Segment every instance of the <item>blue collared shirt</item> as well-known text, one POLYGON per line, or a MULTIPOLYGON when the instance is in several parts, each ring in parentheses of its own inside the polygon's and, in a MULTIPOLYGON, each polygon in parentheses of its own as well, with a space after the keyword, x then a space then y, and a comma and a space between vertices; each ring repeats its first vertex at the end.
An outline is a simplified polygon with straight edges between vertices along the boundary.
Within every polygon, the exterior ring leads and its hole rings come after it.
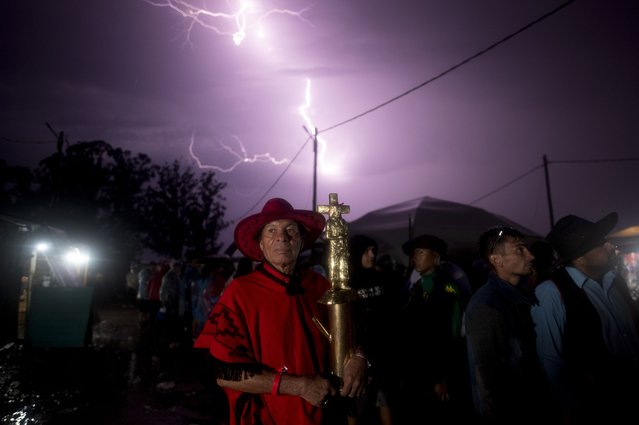
MULTIPOLYGON (((639 337, 633 322, 633 315, 619 290, 613 286, 614 272, 609 272, 604 275, 601 284, 593 280, 574 267, 566 267, 567 272, 578 287, 582 288, 598 313, 602 326, 601 330, 606 347, 612 359, 636 362, 639 357, 639 337)), ((546 280, 536 287, 535 294, 540 304, 532 307, 531 312, 537 336, 537 350, 543 370, 555 391, 559 391, 559 373, 564 367, 564 362, 562 357, 564 328, 566 320, 566 311, 558 288, 552 281, 546 280)))

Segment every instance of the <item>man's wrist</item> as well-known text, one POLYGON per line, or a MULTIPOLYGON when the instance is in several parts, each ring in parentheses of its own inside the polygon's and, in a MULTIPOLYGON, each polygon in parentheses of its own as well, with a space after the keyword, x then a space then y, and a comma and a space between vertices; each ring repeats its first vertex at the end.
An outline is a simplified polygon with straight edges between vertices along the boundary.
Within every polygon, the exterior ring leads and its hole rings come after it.
POLYGON ((272 391, 271 389, 271 394, 275 396, 279 395, 279 390, 281 383, 282 378, 285 373, 287 372, 287 368, 286 366, 282 366, 282 367, 278 369, 278 373, 275 377, 273 384, 272 391))
POLYGON ((352 357, 357 357, 362 359, 366 361, 367 367, 369 368, 372 366, 367 356, 360 350, 357 350, 353 352, 352 357))

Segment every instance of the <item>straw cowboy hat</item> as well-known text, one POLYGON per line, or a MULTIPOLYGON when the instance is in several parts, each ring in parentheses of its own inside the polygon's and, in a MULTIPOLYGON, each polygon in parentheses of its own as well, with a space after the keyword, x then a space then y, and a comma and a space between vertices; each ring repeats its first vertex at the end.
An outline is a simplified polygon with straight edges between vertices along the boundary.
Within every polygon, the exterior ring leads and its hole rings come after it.
POLYGON ((261 212, 247 217, 241 220, 237 225, 234 232, 234 239, 237 247, 241 253, 252 260, 260 262, 264 261, 264 256, 259 244, 259 233, 264 226, 270 222, 277 220, 289 219, 295 221, 305 229, 304 243, 302 249, 308 248, 312 247, 313 242, 320 236, 324 228, 326 221, 325 217, 320 213, 308 210, 297 210, 293 208, 289 202, 281 198, 274 198, 267 201, 261 212))
POLYGON ((613 229, 617 223, 618 219, 618 215, 615 211, 607 215, 598 221, 592 222, 580 217, 573 215, 569 215, 562 218, 555 224, 546 238, 554 248, 559 256, 559 260, 563 262, 572 260, 580 257, 596 247, 601 245, 605 238, 613 229))

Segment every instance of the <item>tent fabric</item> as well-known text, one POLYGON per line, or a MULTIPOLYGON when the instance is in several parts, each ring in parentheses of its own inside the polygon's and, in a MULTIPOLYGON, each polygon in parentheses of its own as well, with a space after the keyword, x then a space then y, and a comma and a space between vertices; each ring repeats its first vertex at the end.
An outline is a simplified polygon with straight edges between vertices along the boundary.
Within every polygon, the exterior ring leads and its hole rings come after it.
POLYGON ((531 239, 538 239, 542 238, 537 233, 503 216, 475 207, 430 197, 423 197, 406 201, 370 212, 349 223, 349 235, 364 234, 377 240, 379 245, 379 254, 389 254, 398 262, 407 265, 408 259, 401 249, 401 245, 408 240, 421 234, 432 234, 445 240, 449 245, 448 253, 451 258, 476 255, 478 238, 484 231, 493 226, 501 225, 515 228, 531 239))

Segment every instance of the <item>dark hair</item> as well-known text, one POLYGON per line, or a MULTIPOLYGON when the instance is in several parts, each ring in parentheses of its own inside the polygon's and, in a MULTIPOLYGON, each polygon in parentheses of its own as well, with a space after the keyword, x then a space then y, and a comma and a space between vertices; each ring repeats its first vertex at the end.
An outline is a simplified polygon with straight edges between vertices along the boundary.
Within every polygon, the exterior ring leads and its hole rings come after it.
POLYGON ((490 228, 480 236, 478 244, 480 257, 487 261, 490 265, 489 257, 506 241, 506 237, 509 237, 517 241, 525 239, 525 236, 520 232, 512 227, 504 226, 496 226, 490 228))

